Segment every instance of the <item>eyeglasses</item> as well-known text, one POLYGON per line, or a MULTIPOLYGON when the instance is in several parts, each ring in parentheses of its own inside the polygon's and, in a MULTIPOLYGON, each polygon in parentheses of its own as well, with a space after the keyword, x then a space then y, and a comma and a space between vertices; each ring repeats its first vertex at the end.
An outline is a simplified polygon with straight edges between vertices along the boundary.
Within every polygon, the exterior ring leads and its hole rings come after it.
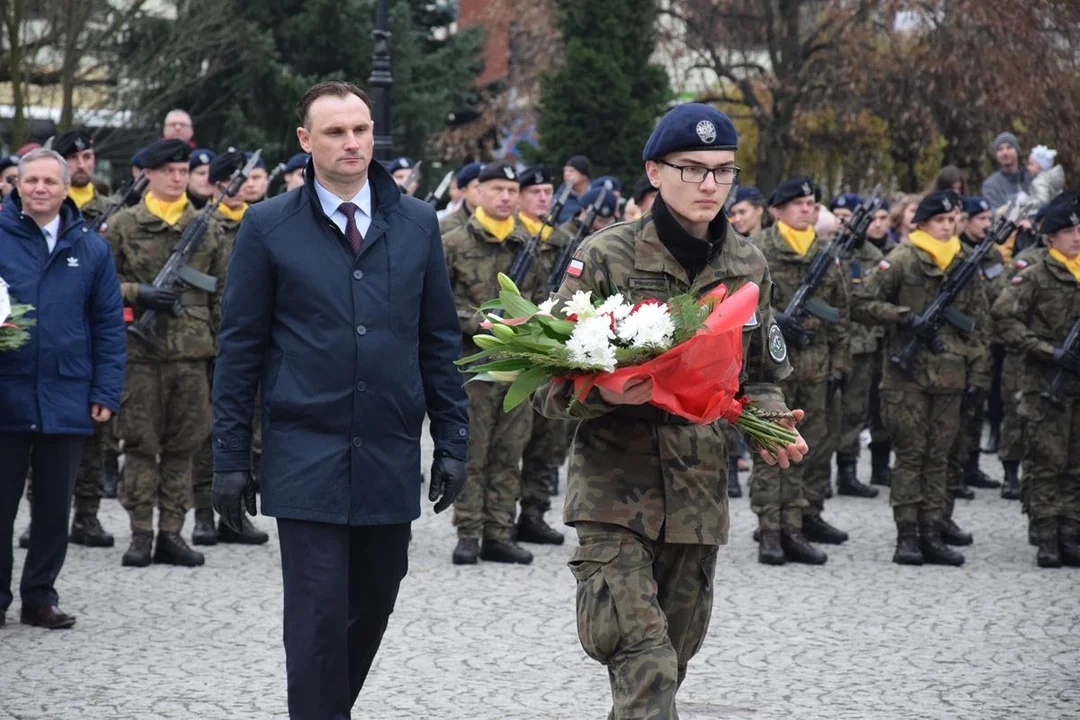
POLYGON ((711 173, 716 184, 721 185, 730 185, 736 182, 741 169, 735 166, 730 166, 718 168, 709 168, 692 165, 681 166, 664 161, 658 161, 662 164, 679 171, 681 180, 686 183, 699 184, 705 181, 706 177, 711 173))
POLYGON ((191 123, 182 121, 171 121, 165 124, 170 127, 191 127, 191 123))

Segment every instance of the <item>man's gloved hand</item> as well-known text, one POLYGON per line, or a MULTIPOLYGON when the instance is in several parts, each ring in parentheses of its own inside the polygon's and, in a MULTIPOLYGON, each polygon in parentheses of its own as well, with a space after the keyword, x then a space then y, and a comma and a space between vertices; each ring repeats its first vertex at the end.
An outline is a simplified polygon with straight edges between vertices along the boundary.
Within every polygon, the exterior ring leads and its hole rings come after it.
POLYGON ((234 472, 214 473, 213 477, 211 495, 212 507, 221 517, 226 526, 238 533, 242 532, 242 523, 245 506, 248 513, 253 516, 257 514, 255 495, 256 485, 253 475, 247 471, 232 471, 234 472))
POLYGON ((179 295, 175 290, 155 287, 152 284, 140 283, 137 290, 136 303, 139 307, 151 309, 159 311, 171 311, 176 303, 179 301, 179 295))
POLYGON ((450 507, 462 490, 466 481, 466 463, 441 451, 436 451, 430 475, 429 500, 436 503, 434 509, 436 514, 440 513, 450 507))
POLYGON ((1061 348, 1054 348, 1053 361, 1056 366, 1063 370, 1071 373, 1075 375, 1080 375, 1080 355, 1075 348, 1068 350, 1061 348))
POLYGON ((774 318, 784 337, 786 342, 800 349, 804 349, 813 343, 814 333, 805 329, 798 321, 781 311, 775 311, 774 318))

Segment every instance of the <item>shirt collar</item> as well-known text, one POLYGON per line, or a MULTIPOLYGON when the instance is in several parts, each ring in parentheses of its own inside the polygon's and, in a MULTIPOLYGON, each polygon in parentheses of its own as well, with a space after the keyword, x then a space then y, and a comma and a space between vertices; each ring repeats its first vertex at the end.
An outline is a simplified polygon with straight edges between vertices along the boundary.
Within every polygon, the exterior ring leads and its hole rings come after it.
POLYGON ((54 240, 58 239, 59 230, 61 221, 60 215, 58 213, 57 216, 45 226, 41 227, 41 230, 50 238, 54 240))
MULTIPOLYGON (((316 193, 325 214, 330 218, 344 201, 320 184, 317 178, 313 178, 316 193)), ((371 188, 370 181, 366 181, 363 186, 350 201, 356 205, 368 218, 372 217, 371 204, 371 188)))

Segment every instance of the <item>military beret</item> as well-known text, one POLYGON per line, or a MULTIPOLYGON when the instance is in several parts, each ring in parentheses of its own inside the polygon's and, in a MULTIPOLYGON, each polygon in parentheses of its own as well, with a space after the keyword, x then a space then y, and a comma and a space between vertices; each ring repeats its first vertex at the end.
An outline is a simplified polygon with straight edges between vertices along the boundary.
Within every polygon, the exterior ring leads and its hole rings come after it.
POLYGON ((309 153, 296 153, 285 163, 284 173, 290 173, 305 167, 310 157, 309 153))
POLYGON ((386 167, 388 172, 392 173, 398 170, 405 169, 411 170, 415 167, 416 163, 413 159, 403 156, 402 157, 394 158, 386 167))
POLYGON ((807 176, 797 176, 784 181, 777 186, 768 198, 768 207, 777 207, 793 200, 804 197, 818 197, 818 188, 807 176))
POLYGON ((230 178, 237 169, 242 167, 247 163, 248 159, 245 153, 237 151, 230 151, 217 155, 210 164, 209 179, 210 183, 218 183, 226 181, 230 178))
POLYGON ((565 163, 564 167, 568 166, 573 168, 586 177, 591 177, 592 172, 590 159, 583 155, 579 155, 569 158, 565 163))
POLYGON ((163 139, 154 142, 142 150, 141 168, 154 169, 168 163, 188 163, 191 155, 191 147, 183 141, 178 139, 163 139))
POLYGON ((1080 191, 1073 190, 1061 194, 1055 198, 1043 210, 1043 218, 1039 230, 1044 234, 1052 234, 1060 230, 1080 225, 1080 191))
POLYGON ((471 162, 462 167, 458 172, 456 179, 459 188, 464 189, 468 184, 477 179, 484 165, 479 162, 471 162))
POLYGON ((651 192, 657 192, 657 188, 652 185, 647 175, 644 175, 638 179, 634 186, 632 198, 635 203, 639 205, 646 195, 651 192))
POLYGON ((738 138, 733 124, 726 114, 708 105, 697 103, 687 103, 677 106, 664 115, 653 131, 645 146, 642 156, 643 161, 658 160, 674 152, 700 150, 737 150, 738 138))
MULTIPOLYGON (((265 162, 260 155, 259 160, 255 163, 254 168, 258 168, 265 169, 266 167, 265 162)), ((245 164, 249 160, 253 154, 252 152, 243 152, 245 164)))
POLYGON ((537 165, 524 170, 520 175, 520 183, 522 188, 546 184, 554 184, 554 179, 545 165, 537 165))
POLYGON ((965 215, 972 216, 991 211, 991 207, 989 203, 984 197, 977 196, 971 197, 962 197, 962 208, 965 215))
POLYGON ((502 161, 498 161, 486 164, 480 172, 477 179, 482 183, 493 180, 506 180, 516 182, 520 182, 519 177, 513 166, 506 162, 502 161))
POLYGON ((923 198, 918 207, 912 221, 914 223, 918 223, 931 217, 938 215, 952 212, 961 207, 961 200, 959 195, 951 190, 942 190, 930 193, 923 198))
POLYGON ((597 187, 601 186, 606 182, 608 182, 613 191, 620 192, 622 188, 620 180, 612 176, 601 176, 591 181, 591 187, 597 187))
MULTIPOLYGON (((617 200, 613 188, 608 190, 600 207, 597 213, 599 217, 610 217, 615 214, 617 207, 617 200)), ((598 186, 592 186, 580 199, 581 208, 589 209, 596 201, 603 189, 602 185, 598 186)))
POLYGON ((140 169, 144 169, 143 161, 144 162, 146 148, 145 147, 136 151, 131 158, 131 165, 136 168, 140 169))
POLYGON ((763 207, 765 204, 765 199, 762 193, 756 187, 750 186, 737 186, 732 197, 732 205, 744 202, 750 202, 753 206, 763 207))
POLYGON ((833 198, 829 205, 829 210, 833 211, 838 208, 853 210, 863 203, 862 197, 854 193, 844 193, 833 198))
POLYGON ((204 148, 198 148, 192 151, 191 157, 189 163, 189 168, 193 170, 199 167, 210 165, 216 157, 216 153, 211 150, 204 148))
POLYGON ((10 167, 17 167, 21 158, 17 155, 5 155, 0 157, 0 173, 10 167))
POLYGON ((91 136, 85 129, 75 129, 62 134, 54 139, 51 148, 65 158, 88 149, 92 149, 93 143, 91 136))

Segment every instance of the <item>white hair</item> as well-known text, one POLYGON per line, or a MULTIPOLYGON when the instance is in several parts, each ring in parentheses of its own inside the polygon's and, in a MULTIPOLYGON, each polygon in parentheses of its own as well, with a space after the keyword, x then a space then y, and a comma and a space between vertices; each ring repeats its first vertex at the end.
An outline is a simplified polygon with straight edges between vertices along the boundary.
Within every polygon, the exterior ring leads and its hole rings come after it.
POLYGON ((42 147, 32 150, 20 159, 18 166, 18 178, 21 180, 24 174, 24 166, 31 162, 43 159, 52 159, 60 165, 63 181, 65 186, 70 186, 71 182, 70 170, 64 157, 57 152, 51 149, 42 147))

